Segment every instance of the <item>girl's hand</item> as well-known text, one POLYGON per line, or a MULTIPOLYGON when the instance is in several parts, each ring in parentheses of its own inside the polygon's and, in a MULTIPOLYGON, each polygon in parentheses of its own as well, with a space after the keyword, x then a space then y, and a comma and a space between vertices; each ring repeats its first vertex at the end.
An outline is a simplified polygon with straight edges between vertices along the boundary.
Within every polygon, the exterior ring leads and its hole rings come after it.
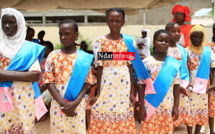
POLYGON ((72 102, 69 102, 60 109, 65 113, 66 116, 71 117, 78 115, 76 113, 75 115, 75 110, 78 105, 77 104, 75 101, 70 101, 72 102))
MULTIPOLYGON (((24 79, 24 81, 29 82, 34 82, 39 80, 41 72, 39 71, 31 71, 27 72, 24 72, 27 74, 23 75, 24 79)), ((16 74, 15 73, 15 75, 16 75, 16 74)))
POLYGON ((140 108, 139 113, 139 117, 143 122, 145 120, 146 116, 146 111, 144 105, 144 103, 140 103, 139 108, 140 108))
POLYGON ((214 91, 215 90, 215 86, 211 85, 206 91, 206 93, 209 93, 214 91))
POLYGON ((96 96, 92 98, 89 98, 89 105, 91 106, 97 101, 98 97, 99 96, 96 96))
POLYGON ((129 98, 131 103, 130 106, 131 107, 136 105, 136 98, 134 94, 131 94, 129 98))
POLYGON ((180 86, 180 92, 185 95, 189 97, 190 93, 188 90, 190 89, 186 90, 184 87, 180 86))
POLYGON ((177 120, 179 116, 179 112, 178 108, 174 106, 173 108, 172 115, 173 119, 174 117, 174 121, 176 121, 177 120))

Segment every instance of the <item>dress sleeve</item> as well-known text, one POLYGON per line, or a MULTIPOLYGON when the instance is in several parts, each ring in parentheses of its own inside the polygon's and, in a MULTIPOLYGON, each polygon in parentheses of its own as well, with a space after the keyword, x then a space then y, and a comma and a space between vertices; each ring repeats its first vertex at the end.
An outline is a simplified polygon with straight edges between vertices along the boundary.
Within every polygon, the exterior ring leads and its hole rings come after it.
POLYGON ((38 59, 37 58, 31 67, 30 67, 29 71, 41 71, 41 69, 40 64, 38 59))
POLYGON ((211 68, 215 68, 215 54, 211 49, 211 68))
POLYGON ((94 84, 96 81, 95 77, 93 77, 92 70, 90 66, 90 69, 85 81, 85 83, 92 84, 94 84))
POLYGON ((54 54, 56 53, 52 52, 48 55, 45 65, 45 71, 43 77, 43 84, 50 83, 54 83, 55 82, 54 69, 54 63, 53 58, 54 60, 54 54))
POLYGON ((101 60, 96 59, 98 58, 98 54, 96 53, 101 52, 102 52, 102 45, 100 39, 99 38, 97 39, 93 42, 93 51, 95 59, 94 64, 95 62, 95 67, 100 66, 104 65, 103 64, 103 61, 101 60))

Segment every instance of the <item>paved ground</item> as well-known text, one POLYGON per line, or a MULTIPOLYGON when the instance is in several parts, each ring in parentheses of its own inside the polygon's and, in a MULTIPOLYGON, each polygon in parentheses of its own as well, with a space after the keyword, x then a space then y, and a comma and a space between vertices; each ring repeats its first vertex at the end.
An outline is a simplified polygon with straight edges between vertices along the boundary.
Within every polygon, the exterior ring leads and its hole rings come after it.
MULTIPOLYGON (((37 124, 35 125, 36 127, 37 134, 50 134, 50 124, 49 126, 50 120, 48 119, 50 118, 46 119, 46 121, 42 122, 35 123, 37 124)), ((186 126, 185 125, 181 125, 175 129, 175 133, 173 134, 187 134, 186 130, 186 126)), ((137 131, 139 131, 140 124, 137 122, 136 123, 137 131)))

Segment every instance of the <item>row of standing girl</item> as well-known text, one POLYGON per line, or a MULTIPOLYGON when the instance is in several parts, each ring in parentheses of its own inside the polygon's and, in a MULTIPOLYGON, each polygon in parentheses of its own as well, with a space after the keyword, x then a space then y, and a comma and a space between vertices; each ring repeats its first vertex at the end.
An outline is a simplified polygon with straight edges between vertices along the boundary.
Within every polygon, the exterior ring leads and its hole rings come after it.
MULTIPOLYGON (((128 134, 136 133, 135 122, 133 115, 133 106, 136 102, 134 90, 133 67, 138 76, 136 80, 139 85, 139 113, 142 121, 141 124, 140 133, 173 133, 174 127, 181 123, 185 123, 188 127, 188 133, 192 133, 192 126, 196 125, 196 129, 195 133, 199 133, 201 125, 205 125, 208 119, 208 98, 204 87, 204 93, 198 93, 194 91, 195 84, 195 80, 198 68, 201 64, 200 60, 205 57, 209 56, 209 64, 205 64, 207 69, 215 67, 214 52, 203 46, 205 36, 204 29, 200 26, 194 26, 191 31, 190 41, 190 45, 186 51, 176 44, 180 36, 180 28, 178 24, 174 23, 170 23, 166 26, 166 30, 159 30, 155 32, 154 37, 153 44, 155 48, 155 54, 143 60, 143 62, 136 63, 129 61, 114 60, 102 61, 97 59, 97 52, 129 52, 135 43, 131 41, 132 47, 126 43, 127 38, 119 32, 125 21, 124 11, 118 8, 112 8, 106 11, 107 23, 110 30, 109 34, 97 38, 94 42, 93 47, 95 58, 95 64, 97 68, 97 89, 96 96, 90 99, 89 102, 92 106, 91 111, 91 119, 88 133, 130 133, 128 134), (186 65, 183 67, 186 71, 181 71, 185 52, 187 52, 187 62, 190 78, 187 80, 186 69, 186 65), (140 75, 139 71, 135 64, 149 71, 144 72, 147 78, 140 75), (185 82, 189 80, 189 87, 185 82), (154 86, 150 85, 150 82, 154 82, 154 86), (210 54, 206 55, 204 50, 208 51, 205 51, 210 54), (187 89, 191 89, 190 93, 187 89)), ((78 27, 75 21, 71 20, 65 20, 59 23, 59 35, 63 48, 50 53, 46 62, 43 84, 46 84, 53 97, 51 104, 50 116, 51 133, 79 133, 81 134, 86 133, 85 122, 85 102, 84 95, 89 85, 95 83, 92 73, 91 64, 93 56, 75 48, 75 42, 78 36, 78 27)), ((0 133, 36 133, 34 126, 35 107, 36 103, 33 98, 36 94, 31 82, 37 81, 40 75, 38 67, 40 60, 34 59, 30 68, 24 70, 12 69, 8 70, 9 66, 18 55, 21 59, 25 59, 26 55, 19 55, 19 49, 29 42, 25 42, 24 18, 20 12, 10 8, 2 10, 1 18, 0 47, 1 52, 0 59, 1 66, 0 77, 0 82, 13 81, 12 87, 6 88, 0 88, 4 101, 1 101, 1 105, 9 100, 9 96, 5 95, 8 93, 6 89, 10 92, 13 109, 2 112, 1 106, 0 119, 0 133)), ((31 42, 31 45, 36 46, 33 51, 41 54, 45 49, 31 42), (37 51, 39 47, 42 51, 37 51)), ((214 69, 212 69, 212 75, 211 84, 207 91, 210 92, 214 90, 214 69)), ((198 83, 200 87, 206 83, 198 83)), ((200 81, 203 76, 199 75, 200 81)))

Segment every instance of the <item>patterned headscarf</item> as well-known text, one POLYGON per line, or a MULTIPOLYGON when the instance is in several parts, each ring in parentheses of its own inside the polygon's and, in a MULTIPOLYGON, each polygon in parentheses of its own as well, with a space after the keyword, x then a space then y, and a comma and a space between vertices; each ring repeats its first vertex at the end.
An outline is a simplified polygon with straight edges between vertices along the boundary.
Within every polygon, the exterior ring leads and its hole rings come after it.
MULTIPOLYGON (((172 10, 172 15, 175 16, 173 15, 177 12, 181 12, 185 14, 185 21, 187 22, 191 21, 190 12, 190 8, 189 10, 188 6, 175 5, 172 10)), ((176 22, 174 16, 172 22, 176 22)))
POLYGON ((0 24, 0 50, 3 54, 5 56, 8 58, 12 59, 22 46, 24 44, 26 36, 25 24, 25 20, 23 15, 22 14, 22 13, 15 9, 11 8, 4 8, 6 9, 2 9, 1 13, 0 24), (7 14, 12 15, 16 18, 17 24, 17 33, 12 37, 8 37, 4 32, 2 29, 2 17, 7 14))
POLYGON ((192 34, 193 33, 196 31, 201 31, 203 33, 203 37, 201 45, 200 45, 197 47, 192 44, 191 40, 190 38, 190 43, 188 47, 188 49, 189 49, 195 53, 200 54, 202 53, 204 45, 205 39, 205 31, 203 27, 199 25, 197 25, 193 27, 190 32, 190 37, 192 34))

